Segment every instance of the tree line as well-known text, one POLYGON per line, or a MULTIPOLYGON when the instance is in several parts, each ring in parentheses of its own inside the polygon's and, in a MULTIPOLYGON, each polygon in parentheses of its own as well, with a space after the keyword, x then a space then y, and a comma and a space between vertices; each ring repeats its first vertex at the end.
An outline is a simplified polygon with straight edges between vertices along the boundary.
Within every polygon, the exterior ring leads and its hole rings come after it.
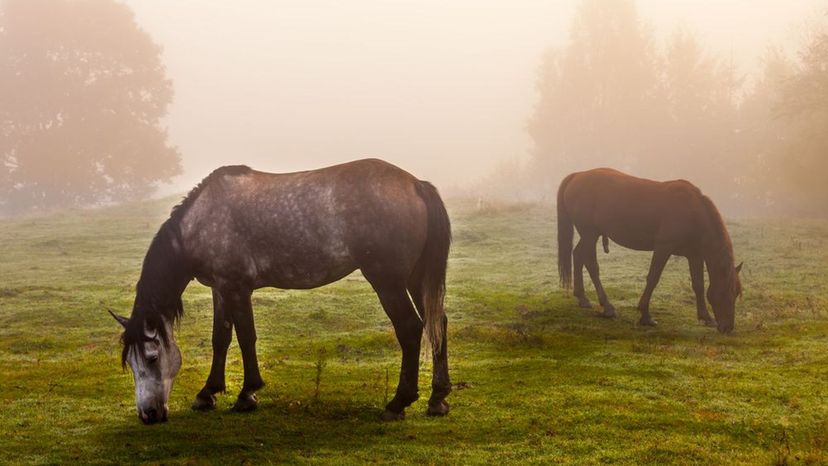
POLYGON ((699 185, 730 213, 814 215, 828 215, 828 101, 828 33, 814 29, 796 57, 788 57, 780 49, 769 49, 762 59, 764 70, 752 80, 738 74, 731 60, 710 55, 694 35, 685 29, 677 29, 659 49, 647 24, 639 17, 634 0, 583 0, 576 13, 566 47, 549 51, 540 66, 537 81, 538 101, 527 127, 534 144, 528 171, 528 182, 541 186, 572 171, 599 166, 612 166, 636 175, 660 179, 687 179, 699 185))

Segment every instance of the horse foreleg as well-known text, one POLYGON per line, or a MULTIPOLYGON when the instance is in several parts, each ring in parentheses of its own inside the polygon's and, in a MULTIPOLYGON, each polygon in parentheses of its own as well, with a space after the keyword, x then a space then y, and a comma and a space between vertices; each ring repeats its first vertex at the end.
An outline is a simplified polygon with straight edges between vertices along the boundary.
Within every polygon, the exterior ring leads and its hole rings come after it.
POLYGON ((716 322, 710 315, 707 309, 704 293, 704 262, 702 258, 697 256, 689 256, 688 258, 692 287, 695 295, 697 310, 697 318, 708 326, 716 326, 716 322))
POLYGON ((418 391, 419 356, 421 342, 423 331, 423 324, 414 308, 404 286, 374 286, 383 307, 392 322, 397 338, 402 350, 402 360, 399 381, 395 396, 387 405, 382 420, 396 420, 404 418, 404 410, 419 398, 418 391))
POLYGON ((641 317, 639 323, 641 325, 653 326, 658 323, 651 318, 649 311, 649 305, 652 294, 659 281, 664 268, 671 255, 666 249, 656 247, 651 262, 650 269, 647 278, 647 283, 643 294, 639 301, 638 308, 641 313, 641 317))
POLYGON ((609 301, 601 282, 600 277, 599 267, 597 259, 596 250, 597 236, 590 238, 587 243, 583 238, 579 244, 584 243, 584 262, 594 285, 598 296, 600 304, 604 310, 602 317, 615 318, 617 315, 615 307, 609 301))
POLYGON ((244 370, 244 379, 243 386, 232 409, 236 411, 250 411, 256 409, 258 403, 255 393, 265 385, 259 371, 255 344, 257 339, 252 311, 251 292, 230 293, 228 306, 231 310, 238 340, 242 355, 244 370))
POLYGON ((217 291, 213 289, 213 302, 214 312, 212 342, 213 355, 211 369, 205 385, 197 395, 192 405, 193 410, 207 410, 215 408, 216 402, 215 394, 225 392, 225 366, 227 353, 232 337, 232 318, 226 311, 220 295, 217 291))

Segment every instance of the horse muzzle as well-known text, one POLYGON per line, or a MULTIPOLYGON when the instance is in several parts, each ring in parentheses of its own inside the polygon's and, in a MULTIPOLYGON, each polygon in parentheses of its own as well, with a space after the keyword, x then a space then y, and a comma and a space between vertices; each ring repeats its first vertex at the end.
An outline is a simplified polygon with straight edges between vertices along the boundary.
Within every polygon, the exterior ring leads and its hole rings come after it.
POLYGON ((138 411, 138 416, 145 425, 154 424, 160 422, 166 422, 168 418, 168 409, 166 405, 164 405, 159 408, 153 407, 149 407, 145 409, 139 408, 138 411))

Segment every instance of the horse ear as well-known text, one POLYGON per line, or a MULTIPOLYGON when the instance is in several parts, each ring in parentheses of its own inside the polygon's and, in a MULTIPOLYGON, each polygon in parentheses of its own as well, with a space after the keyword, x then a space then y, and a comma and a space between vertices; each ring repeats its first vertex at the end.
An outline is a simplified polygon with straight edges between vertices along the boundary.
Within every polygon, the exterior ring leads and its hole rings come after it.
POLYGON ((735 269, 737 274, 739 274, 741 272, 743 264, 743 262, 742 261, 735 269))
POLYGON ((125 317, 117 315, 111 310, 108 309, 108 311, 117 322, 121 324, 125 329, 126 327, 129 319, 125 317))

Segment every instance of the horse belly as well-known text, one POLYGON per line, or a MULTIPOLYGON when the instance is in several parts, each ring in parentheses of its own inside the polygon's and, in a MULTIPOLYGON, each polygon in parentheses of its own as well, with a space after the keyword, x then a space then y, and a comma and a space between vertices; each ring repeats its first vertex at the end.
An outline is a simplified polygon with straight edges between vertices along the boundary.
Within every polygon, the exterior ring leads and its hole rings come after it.
POLYGON ((655 245, 658 227, 651 219, 645 218, 636 218, 624 219, 618 218, 611 222, 607 222, 600 227, 601 233, 608 236, 614 242, 626 248, 641 251, 652 251, 655 245))
POLYGON ((634 250, 643 251, 652 251, 654 248, 654 242, 652 237, 642 237, 634 235, 611 233, 606 233, 611 240, 623 247, 634 250))
POLYGON ((310 289, 325 285, 339 280, 356 270, 357 266, 354 260, 346 255, 339 256, 321 253, 316 253, 277 257, 272 261, 257 261, 257 267, 255 283, 257 288, 267 286, 285 289, 310 289))

